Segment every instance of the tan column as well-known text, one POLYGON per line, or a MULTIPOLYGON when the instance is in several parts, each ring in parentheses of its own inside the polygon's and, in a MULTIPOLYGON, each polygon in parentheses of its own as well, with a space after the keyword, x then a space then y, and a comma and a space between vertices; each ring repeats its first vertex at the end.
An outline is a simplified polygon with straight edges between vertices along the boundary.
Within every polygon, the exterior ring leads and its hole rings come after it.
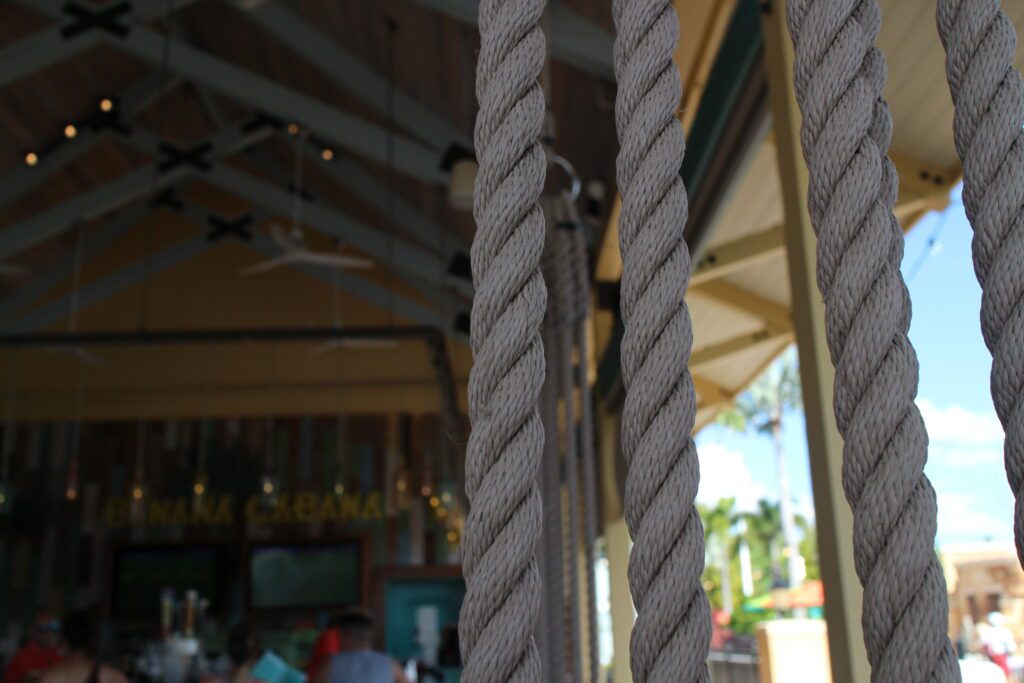
POLYGON ((631 683, 629 652, 630 636, 635 616, 628 583, 627 569, 630 545, 630 539, 624 518, 620 518, 607 525, 605 535, 610 574, 610 594, 613 637, 613 683, 631 683))
POLYGON ((765 62, 768 75, 779 171, 785 210, 785 238, 792 295, 792 311, 798 347, 822 578, 824 585, 833 683, 856 683, 869 680, 870 675, 860 622, 862 592, 854 567, 852 541, 852 515, 841 486, 842 442, 835 424, 832 403, 834 373, 825 339, 823 303, 815 280, 816 262, 815 249, 816 241, 807 209, 808 176, 799 141, 800 118, 792 83, 792 46, 786 25, 784 0, 774 0, 764 16, 765 62))

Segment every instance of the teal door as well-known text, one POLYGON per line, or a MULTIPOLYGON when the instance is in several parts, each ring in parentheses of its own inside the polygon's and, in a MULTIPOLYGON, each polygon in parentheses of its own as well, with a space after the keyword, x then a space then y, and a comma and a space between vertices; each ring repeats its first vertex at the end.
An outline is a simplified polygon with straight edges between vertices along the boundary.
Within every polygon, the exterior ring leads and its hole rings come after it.
POLYGON ((425 659, 422 645, 435 651, 445 646, 443 642, 445 631, 456 628, 465 590, 464 581, 460 578, 438 579, 399 579, 388 582, 385 589, 386 631, 386 647, 389 654, 403 662, 413 659, 425 659))

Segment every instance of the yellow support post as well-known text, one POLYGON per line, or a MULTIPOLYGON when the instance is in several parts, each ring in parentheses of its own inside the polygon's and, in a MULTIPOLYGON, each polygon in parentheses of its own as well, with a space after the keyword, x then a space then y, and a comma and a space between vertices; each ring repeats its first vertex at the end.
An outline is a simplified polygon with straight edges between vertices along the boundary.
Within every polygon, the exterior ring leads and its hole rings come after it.
POLYGON ((765 51, 778 161, 785 211, 785 238, 792 295, 792 313, 798 346, 822 577, 825 590, 828 637, 833 683, 858 683, 870 680, 870 670, 863 641, 860 617, 862 592, 854 567, 852 541, 853 529, 852 515, 841 484, 842 442, 836 427, 832 405, 834 372, 825 339, 823 303, 815 282, 816 240, 807 209, 808 172, 800 148, 800 114, 795 98, 792 79, 793 54, 786 23, 784 0, 772 0, 765 12, 763 22, 765 51))

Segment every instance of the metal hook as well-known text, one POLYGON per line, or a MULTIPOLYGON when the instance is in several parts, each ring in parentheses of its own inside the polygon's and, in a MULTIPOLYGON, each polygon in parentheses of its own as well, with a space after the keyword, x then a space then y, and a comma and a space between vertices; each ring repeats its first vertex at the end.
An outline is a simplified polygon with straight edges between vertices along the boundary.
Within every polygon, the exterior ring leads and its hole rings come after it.
POLYGON ((574 203, 577 200, 581 192, 581 181, 574 167, 567 159, 549 149, 547 151, 548 165, 556 165, 562 169, 569 177, 571 182, 571 188, 569 191, 569 196, 574 203))

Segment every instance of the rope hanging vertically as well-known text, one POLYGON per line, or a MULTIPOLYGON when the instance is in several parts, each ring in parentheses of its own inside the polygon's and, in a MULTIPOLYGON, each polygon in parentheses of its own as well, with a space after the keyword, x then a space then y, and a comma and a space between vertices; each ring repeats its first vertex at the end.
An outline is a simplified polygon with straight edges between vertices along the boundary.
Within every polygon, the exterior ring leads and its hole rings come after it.
POLYGON ((597 487, 594 456, 593 411, 588 372, 588 329, 586 324, 590 305, 590 278, 588 253, 581 220, 567 194, 565 200, 570 209, 572 223, 577 227, 570 232, 572 251, 570 259, 576 281, 574 289, 575 327, 578 360, 576 367, 580 409, 579 452, 583 492, 583 515, 585 578, 586 582, 588 661, 590 680, 596 683, 600 677, 600 669, 597 618, 596 573, 596 542, 598 531, 597 487))
POLYGON ((540 141, 546 104, 537 78, 545 58, 545 40, 538 23, 544 7, 543 0, 482 0, 479 9, 480 50, 476 78, 476 92, 480 107, 475 127, 475 147, 480 165, 474 191, 474 216, 478 228, 470 251, 475 294, 472 307, 470 341, 475 361, 469 378, 469 404, 472 429, 467 447, 466 492, 470 507, 462 544, 462 560, 467 592, 460 615, 459 630, 464 667, 462 679, 468 683, 499 681, 540 681, 540 662, 533 635, 541 600, 541 584, 535 553, 541 530, 541 502, 535 479, 545 438, 536 402, 544 376, 544 352, 540 333, 546 302, 545 285, 538 269, 546 226, 537 201, 544 184, 546 161, 540 141))
MULTIPOLYGON (((544 507, 542 544, 544 560, 544 592, 543 617, 545 657, 544 681, 560 683, 566 679, 567 661, 566 593, 563 568, 565 564, 563 534, 561 456, 558 410, 558 377, 555 371, 559 363, 558 322, 560 315, 558 297, 549 297, 543 331, 543 336, 547 375, 542 391, 541 403, 545 434, 544 455, 541 476, 541 486, 544 507)), ((545 280, 549 286, 555 281, 553 271, 559 267, 552 256, 555 231, 553 217, 558 204, 546 196, 542 201, 548 225, 542 264, 545 280)))
POLYGON ((937 19, 939 33, 947 52, 946 71, 955 106, 954 139, 964 170, 963 196, 966 213, 975 232, 972 244, 975 271, 982 290, 981 324, 984 340, 992 354, 991 389, 994 404, 1005 431, 1004 458, 1008 479, 1016 500, 1014 526, 1019 561, 1024 565, 1024 355, 1024 139, 1024 80, 1014 66, 1016 39, 1014 26, 1002 11, 998 0, 938 0, 937 19))
POLYGON ((843 486, 854 515, 854 561, 864 592, 862 623, 873 682, 959 681, 959 665, 947 636, 948 605, 945 581, 934 550, 936 527, 936 495, 924 472, 928 438, 915 400, 918 376, 917 356, 908 338, 911 303, 899 269, 903 253, 902 231, 892 212, 898 189, 897 173, 887 155, 892 129, 891 118, 881 93, 887 71, 883 56, 874 46, 882 22, 876 0, 789 0, 789 29, 795 47, 794 84, 803 119, 801 138, 809 172, 809 210, 817 237, 817 281, 825 302, 826 336, 835 370, 834 406, 837 424, 844 441, 843 486))
POLYGON ((687 366, 692 344, 692 326, 684 298, 691 262, 682 231, 687 217, 687 194, 679 173, 685 150, 684 134, 675 116, 681 97, 681 83, 673 58, 680 28, 671 0, 614 0, 613 13, 617 31, 614 62, 618 85, 616 120, 621 148, 617 160, 617 179, 622 201, 618 235, 624 264, 621 285, 621 309, 625 327, 622 343, 622 374, 626 395, 622 416, 622 449, 629 467, 625 489, 625 518, 634 543, 629 562, 629 584, 638 615, 631 638, 631 669, 636 682, 657 681, 689 682, 710 680, 706 664, 710 638, 710 608, 700 580, 704 562, 704 530, 694 505, 699 479, 698 457, 692 437, 696 408, 694 388, 687 366))
POLYGON ((555 307, 558 312, 555 322, 558 341, 558 356, 556 368, 548 368, 552 372, 557 371, 561 398, 564 439, 563 477, 565 481, 567 510, 564 539, 565 543, 564 576, 568 610, 567 621, 571 680, 582 681, 582 649, 581 642, 578 559, 580 544, 580 506, 577 431, 575 403, 575 375, 573 371, 573 354, 576 310, 573 293, 575 285, 571 236, 564 226, 566 210, 564 205, 559 207, 559 217, 551 242, 554 265, 550 285, 549 300, 556 299, 555 307))

